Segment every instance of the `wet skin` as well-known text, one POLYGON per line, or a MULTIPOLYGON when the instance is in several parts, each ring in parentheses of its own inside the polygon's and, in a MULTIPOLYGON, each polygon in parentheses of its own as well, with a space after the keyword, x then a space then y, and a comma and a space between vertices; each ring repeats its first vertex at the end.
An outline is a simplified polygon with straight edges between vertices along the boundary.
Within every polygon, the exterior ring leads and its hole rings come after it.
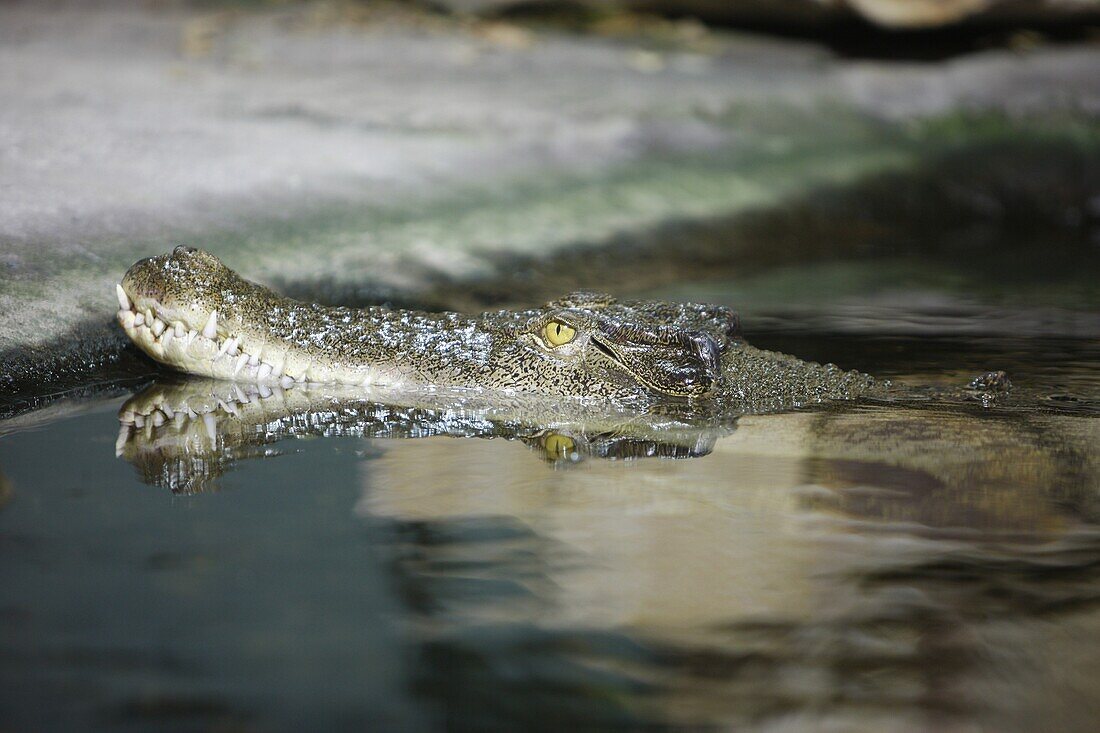
MULTIPOLYGON (((187 492, 201 489, 249 449, 283 437, 313 434, 393 438, 435 435, 520 439, 553 465, 587 458, 690 457, 705 455, 721 435, 735 430, 738 415, 778 412, 834 400, 945 397, 949 394, 894 387, 864 374, 757 349, 742 340, 736 315, 722 306, 619 300, 593 293, 575 293, 532 310, 485 313, 478 316, 373 308, 353 309, 293 301, 240 277, 209 253, 179 247, 172 253, 140 261, 127 272, 119 291, 119 321, 136 344, 154 358, 178 370, 207 378, 160 382, 128 401, 121 411, 117 452, 139 466, 149 481, 187 492)), ((1004 386, 1002 373, 977 379, 963 397, 984 399, 1004 386)))
POLYGON ((624 403, 681 400, 762 411, 833 399, 849 399, 885 389, 869 376, 753 348, 741 339, 737 315, 723 306, 653 301, 622 301, 597 293, 574 293, 531 310, 491 312, 473 316, 380 308, 354 309, 294 301, 240 277, 209 253, 179 246, 173 252, 139 261, 127 272, 119 288, 119 322, 130 338, 151 357, 179 371, 220 379, 285 387, 302 383, 338 384, 383 389, 465 389, 517 394, 604 399, 624 403))

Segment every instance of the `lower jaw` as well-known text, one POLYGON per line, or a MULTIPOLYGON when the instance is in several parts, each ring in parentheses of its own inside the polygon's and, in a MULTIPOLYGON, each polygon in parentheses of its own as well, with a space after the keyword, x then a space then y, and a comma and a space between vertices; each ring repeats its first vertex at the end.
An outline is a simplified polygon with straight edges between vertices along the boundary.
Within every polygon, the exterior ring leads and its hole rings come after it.
POLYGON ((292 359, 289 350, 266 346, 261 354, 247 353, 234 338, 208 338, 196 330, 186 328, 181 324, 169 325, 148 312, 140 314, 128 309, 119 309, 117 320, 131 340, 154 360, 185 373, 251 384, 288 387, 294 384, 308 383, 395 388, 422 386, 426 382, 410 370, 379 365, 347 365, 319 363, 309 357, 292 359))

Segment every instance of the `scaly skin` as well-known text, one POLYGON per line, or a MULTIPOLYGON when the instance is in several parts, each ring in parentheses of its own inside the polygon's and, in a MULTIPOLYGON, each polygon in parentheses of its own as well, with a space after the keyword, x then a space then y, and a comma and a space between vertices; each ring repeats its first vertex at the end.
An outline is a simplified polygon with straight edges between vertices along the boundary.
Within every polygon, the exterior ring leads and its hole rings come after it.
POLYGON ((605 295, 577 293, 528 311, 487 313, 473 317, 460 314, 332 307, 294 301, 242 278, 209 253, 179 246, 171 253, 142 260, 129 269, 119 287, 119 322, 132 340, 151 357, 180 371, 226 380, 282 386, 305 382, 399 389, 465 389, 650 403, 667 397, 712 402, 726 408, 757 411, 780 409, 823 400, 853 398, 883 389, 869 376, 753 348, 741 341, 737 316, 724 307, 644 301, 619 302, 605 295))

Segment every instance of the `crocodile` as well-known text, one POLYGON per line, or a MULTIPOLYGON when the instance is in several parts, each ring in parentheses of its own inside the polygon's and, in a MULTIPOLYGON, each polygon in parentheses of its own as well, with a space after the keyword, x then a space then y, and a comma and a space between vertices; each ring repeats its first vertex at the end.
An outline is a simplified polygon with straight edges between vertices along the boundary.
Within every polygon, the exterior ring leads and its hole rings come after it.
POLYGON ((208 251, 180 245, 171 252, 134 263, 115 290, 120 304, 116 318, 131 340, 150 357, 176 370, 211 378, 282 387, 304 383, 349 385, 363 389, 461 389, 615 401, 624 405, 674 400, 756 412, 784 409, 812 403, 886 393, 890 385, 865 374, 752 347, 743 339, 737 314, 724 306, 639 300, 622 301, 600 293, 577 292, 529 310, 489 312, 474 316, 450 312, 434 313, 378 307, 359 309, 296 301, 241 277, 208 251))

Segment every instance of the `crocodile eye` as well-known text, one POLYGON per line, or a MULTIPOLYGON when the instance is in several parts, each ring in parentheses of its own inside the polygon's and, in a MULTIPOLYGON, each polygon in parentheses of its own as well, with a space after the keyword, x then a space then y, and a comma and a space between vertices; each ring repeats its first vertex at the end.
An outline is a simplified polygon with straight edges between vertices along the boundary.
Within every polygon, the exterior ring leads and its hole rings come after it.
POLYGON ((553 320, 543 327, 542 334, 543 340, 555 347, 566 344, 574 340, 576 336, 576 330, 566 324, 556 320, 553 320))
POLYGON ((543 448, 548 459, 553 460, 559 460, 572 457, 575 451, 576 445, 575 441, 568 436, 557 433, 550 433, 544 438, 543 448))

